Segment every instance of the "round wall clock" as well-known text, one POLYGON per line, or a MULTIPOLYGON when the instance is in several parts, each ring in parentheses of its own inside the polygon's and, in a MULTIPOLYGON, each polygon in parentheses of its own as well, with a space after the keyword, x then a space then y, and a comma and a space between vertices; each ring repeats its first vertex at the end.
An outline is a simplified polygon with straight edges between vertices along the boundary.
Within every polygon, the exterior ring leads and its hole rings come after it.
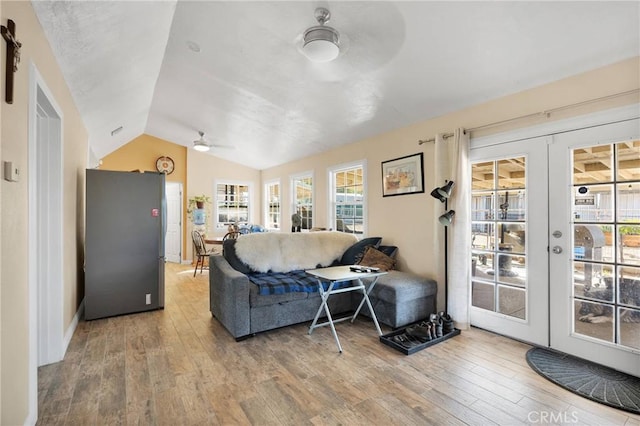
POLYGON ((166 156, 162 156, 157 159, 156 163, 156 167, 159 173, 171 174, 174 170, 175 165, 173 160, 170 157, 166 156))

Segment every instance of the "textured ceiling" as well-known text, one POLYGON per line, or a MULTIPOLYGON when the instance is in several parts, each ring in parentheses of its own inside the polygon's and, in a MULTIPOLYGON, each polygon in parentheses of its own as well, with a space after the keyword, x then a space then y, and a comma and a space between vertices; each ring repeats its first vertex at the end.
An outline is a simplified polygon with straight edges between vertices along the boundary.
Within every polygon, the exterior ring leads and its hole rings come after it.
POLYGON ((144 132, 191 148, 201 130, 210 143, 231 146, 235 149, 215 147, 208 153, 259 169, 267 168, 499 97, 632 57, 640 54, 640 2, 419 2, 197 1, 113 2, 91 1, 33 1, 33 5, 61 67, 88 130, 92 150, 100 158, 144 132), (301 33, 315 22, 314 9, 321 4, 333 13, 329 24, 341 33, 341 53, 337 60, 323 65, 310 62, 300 53, 301 33), (124 130, 112 137, 111 131, 121 126, 124 130), (197 43, 199 53, 188 47, 197 43))

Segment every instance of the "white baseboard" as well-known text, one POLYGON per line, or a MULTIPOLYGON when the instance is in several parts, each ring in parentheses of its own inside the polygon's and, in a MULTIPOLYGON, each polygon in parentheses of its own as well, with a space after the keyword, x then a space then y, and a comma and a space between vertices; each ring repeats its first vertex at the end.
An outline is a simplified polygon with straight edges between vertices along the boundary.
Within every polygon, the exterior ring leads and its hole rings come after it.
POLYGON ((65 333, 63 345, 64 345, 63 350, 63 357, 66 352, 81 317, 84 311, 84 298, 79 306, 77 311, 73 318, 73 319, 66 332, 65 333))

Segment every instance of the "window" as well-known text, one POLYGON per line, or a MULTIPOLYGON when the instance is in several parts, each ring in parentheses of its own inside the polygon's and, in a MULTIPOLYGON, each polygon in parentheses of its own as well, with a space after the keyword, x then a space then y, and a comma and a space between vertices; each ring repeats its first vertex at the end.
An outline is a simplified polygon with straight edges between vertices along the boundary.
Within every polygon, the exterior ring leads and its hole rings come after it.
POLYGON ((271 229, 281 229, 281 214, 280 181, 275 181, 273 182, 269 182, 265 184, 265 218, 264 223, 266 228, 271 229))
POLYGON ((218 183, 216 186, 216 200, 217 219, 216 227, 223 228, 231 224, 247 224, 249 219, 249 186, 245 184, 218 183))
POLYGON ((298 212, 302 219, 302 229, 311 229, 313 225, 313 177, 311 173, 300 175, 292 178, 292 201, 293 199, 292 213, 298 212))
POLYGON ((366 216, 365 212, 366 208, 365 197, 365 181, 364 177, 365 167, 364 161, 347 165, 339 166, 329 171, 330 183, 330 194, 331 218, 332 228, 342 232, 357 234, 365 234, 366 225, 365 220, 366 216))

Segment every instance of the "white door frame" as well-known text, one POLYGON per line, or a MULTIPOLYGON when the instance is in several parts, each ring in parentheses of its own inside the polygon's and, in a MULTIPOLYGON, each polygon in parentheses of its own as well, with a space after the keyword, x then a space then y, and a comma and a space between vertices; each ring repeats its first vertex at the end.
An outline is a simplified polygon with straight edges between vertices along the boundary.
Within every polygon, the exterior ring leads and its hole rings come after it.
POLYGON ((31 62, 29 80, 28 157, 28 239, 29 277, 28 281, 29 295, 29 407, 30 417, 37 418, 37 366, 62 361, 65 350, 65 337, 63 319, 63 141, 63 114, 35 65, 31 62))
MULTIPOLYGON (((178 236, 179 236, 178 259, 174 260, 169 259, 168 255, 166 233, 165 236, 165 260, 169 262, 182 263, 183 232, 182 225, 182 218, 183 196, 182 183, 178 182, 165 182, 165 194, 167 194, 167 199, 168 199, 169 189, 170 187, 177 188, 179 195, 179 210, 177 219, 179 223, 178 236)), ((171 215, 171 209, 168 208, 168 200, 167 201, 167 224, 170 224, 169 215, 171 215)))

